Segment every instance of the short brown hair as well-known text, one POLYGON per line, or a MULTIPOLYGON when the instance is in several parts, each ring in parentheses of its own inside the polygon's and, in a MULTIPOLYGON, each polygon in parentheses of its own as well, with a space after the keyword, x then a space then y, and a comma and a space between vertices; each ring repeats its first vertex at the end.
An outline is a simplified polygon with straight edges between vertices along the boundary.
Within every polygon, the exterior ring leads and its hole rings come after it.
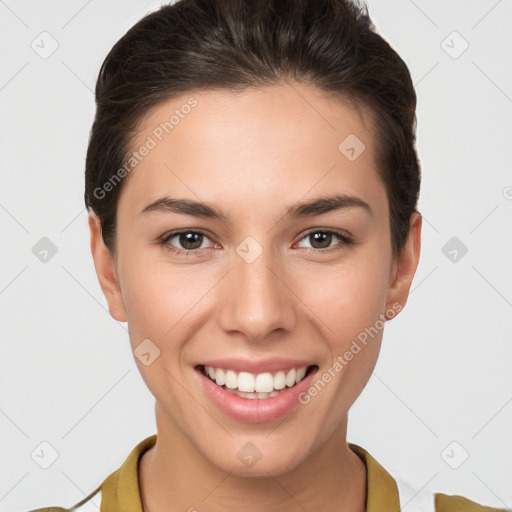
POLYGON ((103 240, 111 252, 115 252, 116 210, 124 179, 106 192, 101 188, 125 162, 137 130, 137 124, 150 108, 165 100, 194 90, 223 89, 235 91, 291 81, 312 86, 369 107, 374 119, 379 172, 386 187, 390 214, 391 243, 394 256, 402 249, 408 234, 410 216, 416 209, 420 185, 420 167, 415 148, 416 128, 416 95, 408 68, 402 59, 375 30, 366 6, 347 0, 179 0, 143 17, 113 46, 102 64, 96 85, 96 114, 90 134, 85 171, 85 205, 97 214, 101 222, 103 240), (102 189, 101 197, 96 191, 102 189))

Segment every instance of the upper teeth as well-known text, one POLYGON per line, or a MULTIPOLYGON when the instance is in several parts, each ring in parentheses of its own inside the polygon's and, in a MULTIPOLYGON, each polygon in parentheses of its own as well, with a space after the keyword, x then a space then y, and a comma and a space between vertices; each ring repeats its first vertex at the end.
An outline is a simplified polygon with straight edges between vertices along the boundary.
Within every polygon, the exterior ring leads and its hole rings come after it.
POLYGON ((277 371, 274 375, 269 372, 258 374, 254 374, 247 372, 236 372, 232 370, 225 370, 208 366, 204 366, 206 374, 220 386, 224 385, 230 389, 237 389, 243 392, 269 392, 282 389, 286 386, 291 387, 303 379, 307 370, 307 366, 296 369, 292 369, 288 371, 277 371))

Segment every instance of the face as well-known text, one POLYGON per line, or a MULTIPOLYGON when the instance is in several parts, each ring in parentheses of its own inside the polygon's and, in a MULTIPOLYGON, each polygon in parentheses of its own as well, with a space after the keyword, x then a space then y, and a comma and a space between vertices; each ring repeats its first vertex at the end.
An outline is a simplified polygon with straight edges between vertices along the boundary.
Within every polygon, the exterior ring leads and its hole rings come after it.
POLYGON ((96 216, 90 215, 93 254, 98 275, 114 318, 127 322, 136 363, 157 404, 160 428, 183 440, 206 461, 235 474, 281 474, 313 456, 346 426, 347 412, 368 381, 379 354, 385 316, 394 317, 405 304, 419 256, 420 219, 413 217, 408 242, 398 259, 392 257, 386 189, 376 169, 371 117, 311 87, 283 85, 236 93, 215 91, 185 94, 154 107, 144 119, 133 148, 149 147, 130 174, 118 203, 115 261, 102 243, 96 216), (262 457, 252 468, 239 462, 246 455, 262 457))

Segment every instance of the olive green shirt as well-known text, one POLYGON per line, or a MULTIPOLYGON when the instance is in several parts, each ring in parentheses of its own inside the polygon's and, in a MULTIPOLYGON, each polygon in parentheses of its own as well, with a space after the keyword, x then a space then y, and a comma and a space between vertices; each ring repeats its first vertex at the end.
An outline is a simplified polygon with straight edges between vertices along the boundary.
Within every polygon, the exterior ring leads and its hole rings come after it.
MULTIPOLYGON (((350 448, 360 457, 365 464, 367 471, 367 491, 366 512, 400 512, 401 508, 409 503, 408 512, 510 512, 512 509, 498 509, 484 506, 461 496, 438 493, 434 494, 425 502, 414 501, 414 493, 410 504, 403 494, 406 484, 392 478, 390 474, 363 448, 353 443, 349 443, 350 448)), ((109 475, 92 493, 69 509, 58 507, 50 507, 37 509, 29 512, 50 512, 77 511, 94 496, 99 495, 101 499, 100 512, 143 512, 140 495, 138 473, 138 466, 141 456, 156 443, 157 434, 148 437, 136 445, 120 468, 109 475)))

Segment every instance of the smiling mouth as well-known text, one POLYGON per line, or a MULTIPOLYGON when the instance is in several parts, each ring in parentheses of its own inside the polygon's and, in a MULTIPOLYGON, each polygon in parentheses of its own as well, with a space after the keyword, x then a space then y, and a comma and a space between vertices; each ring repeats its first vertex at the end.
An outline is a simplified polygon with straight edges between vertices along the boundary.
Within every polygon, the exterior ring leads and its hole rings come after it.
POLYGON ((248 372, 236 372, 232 370, 203 365, 199 365, 197 368, 204 376, 226 391, 239 397, 251 399, 265 399, 272 398, 293 387, 304 379, 313 372, 318 370, 318 366, 314 365, 306 366, 273 372, 267 372, 256 374, 248 372))

